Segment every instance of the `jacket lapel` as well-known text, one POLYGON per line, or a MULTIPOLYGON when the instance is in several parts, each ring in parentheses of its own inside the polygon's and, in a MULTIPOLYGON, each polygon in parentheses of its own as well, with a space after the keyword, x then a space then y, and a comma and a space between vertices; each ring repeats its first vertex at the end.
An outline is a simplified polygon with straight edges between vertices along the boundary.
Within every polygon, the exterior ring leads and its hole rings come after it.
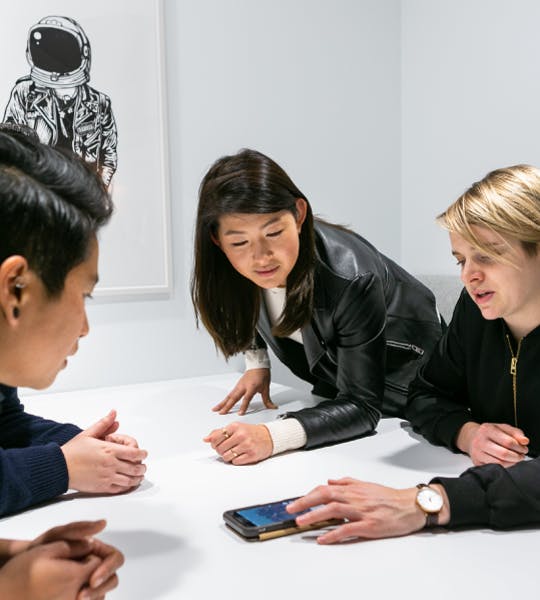
MULTIPOLYGON (((324 307, 326 298, 323 293, 322 297, 315 298, 315 305, 312 319, 302 328, 301 332, 305 354, 310 371, 313 371, 317 363, 326 352, 324 341, 318 333, 317 324, 319 311, 325 312, 326 308, 324 307)), ((268 314, 264 300, 261 298, 259 317, 257 327, 259 332, 276 355, 283 362, 287 362, 284 357, 286 350, 280 339, 273 336, 271 332, 271 326, 268 314)), ((319 277, 316 272, 316 284, 319 277)), ((321 287, 315 285, 315 290, 321 287)))
POLYGON ((315 331, 314 326, 316 323, 316 311, 314 311, 313 317, 310 323, 303 327, 301 331, 307 362, 312 373, 317 363, 326 352, 323 341, 320 338, 315 331))

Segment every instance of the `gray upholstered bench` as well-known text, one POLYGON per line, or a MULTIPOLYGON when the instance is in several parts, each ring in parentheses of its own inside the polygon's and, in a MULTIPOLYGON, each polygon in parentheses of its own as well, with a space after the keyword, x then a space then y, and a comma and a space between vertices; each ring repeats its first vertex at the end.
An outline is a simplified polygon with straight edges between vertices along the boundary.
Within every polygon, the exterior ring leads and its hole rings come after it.
POLYGON ((462 289, 463 285, 459 277, 450 275, 416 275, 414 276, 431 289, 435 296, 437 301, 438 308, 448 325, 451 319, 454 307, 462 289))

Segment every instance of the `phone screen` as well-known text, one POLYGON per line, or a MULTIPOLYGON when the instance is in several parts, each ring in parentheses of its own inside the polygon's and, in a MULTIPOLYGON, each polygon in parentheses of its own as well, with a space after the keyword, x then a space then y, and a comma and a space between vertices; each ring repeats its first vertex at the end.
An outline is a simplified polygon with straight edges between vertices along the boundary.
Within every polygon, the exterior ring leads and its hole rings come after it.
POLYGON ((299 515, 309 511, 310 509, 296 513, 288 513, 284 508, 295 499, 289 499, 239 510, 235 513, 253 525, 258 527, 288 521, 292 521, 299 515))

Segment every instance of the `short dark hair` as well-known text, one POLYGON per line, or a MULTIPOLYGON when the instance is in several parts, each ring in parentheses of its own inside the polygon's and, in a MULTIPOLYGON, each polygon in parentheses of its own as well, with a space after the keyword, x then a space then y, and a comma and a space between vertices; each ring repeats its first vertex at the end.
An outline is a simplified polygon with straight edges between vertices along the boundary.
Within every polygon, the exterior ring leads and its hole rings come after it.
POLYGON ((72 153, 63 152, 41 143, 31 129, 3 124, 0 128, 0 265, 8 256, 21 255, 25 257, 30 267, 41 279, 49 296, 56 296, 61 293, 68 272, 87 258, 91 239, 102 225, 107 223, 113 211, 112 201, 101 180, 93 169, 72 153))
POLYGON ((300 235, 300 246, 298 259, 287 279, 286 302, 282 318, 273 328, 274 335, 285 337, 306 324, 311 317, 313 302, 313 286, 315 262, 315 248, 312 210, 306 198, 283 169, 269 157, 255 150, 245 149, 234 155, 221 157, 211 167, 201 182, 195 236, 194 265, 191 284, 191 293, 196 315, 202 322, 213 338, 217 346, 227 357, 247 349, 252 343, 260 307, 260 291, 256 285, 238 273, 230 263, 224 253, 212 242, 212 236, 216 236, 220 216, 233 213, 265 214, 287 210, 297 216, 296 202, 300 197, 306 201, 307 211, 300 235))

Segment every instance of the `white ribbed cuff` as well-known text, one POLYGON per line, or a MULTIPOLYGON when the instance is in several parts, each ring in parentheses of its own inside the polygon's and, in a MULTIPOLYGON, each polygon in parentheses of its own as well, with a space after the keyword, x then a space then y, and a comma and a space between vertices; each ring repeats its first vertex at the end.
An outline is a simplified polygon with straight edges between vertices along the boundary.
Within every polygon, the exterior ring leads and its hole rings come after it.
POLYGON ((300 422, 293 418, 286 418, 264 423, 268 430, 271 436, 273 444, 273 448, 272 455, 287 451, 297 449, 303 447, 307 442, 307 437, 304 429, 300 422))
POLYGON ((268 351, 264 348, 253 350, 248 350, 244 352, 245 360, 245 370, 265 368, 269 369, 271 365, 269 356, 268 351))

